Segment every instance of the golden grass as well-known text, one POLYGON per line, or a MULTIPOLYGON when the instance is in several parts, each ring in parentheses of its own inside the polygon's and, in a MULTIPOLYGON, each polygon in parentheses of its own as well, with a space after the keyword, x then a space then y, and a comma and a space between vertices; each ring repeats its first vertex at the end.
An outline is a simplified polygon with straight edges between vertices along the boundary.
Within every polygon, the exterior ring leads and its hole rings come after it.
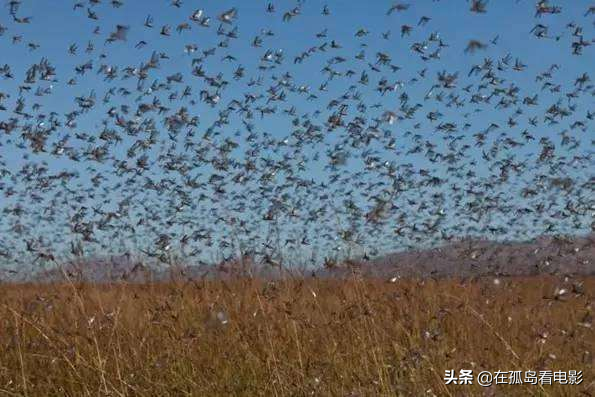
POLYGON ((595 288, 595 279, 582 279, 583 287, 551 277, 502 279, 498 286, 492 280, 388 281, 364 279, 338 280, 321 279, 264 281, 260 280, 211 281, 138 285, 38 284, 1 286, 0 291, 0 394, 34 396, 46 395, 177 396, 278 395, 282 396, 471 395, 590 395, 594 394, 592 349, 595 339, 587 317, 595 288), (488 389, 477 386, 445 386, 443 378, 446 369, 473 369, 475 374, 483 370, 583 370, 584 382, 577 386, 494 386, 488 389), (557 286, 570 291, 555 300, 557 286))

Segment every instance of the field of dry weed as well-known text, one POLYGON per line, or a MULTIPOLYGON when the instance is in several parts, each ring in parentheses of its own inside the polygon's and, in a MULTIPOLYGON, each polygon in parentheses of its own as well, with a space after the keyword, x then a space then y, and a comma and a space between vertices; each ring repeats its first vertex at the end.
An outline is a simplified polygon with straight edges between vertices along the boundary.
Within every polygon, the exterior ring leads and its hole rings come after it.
POLYGON ((29 396, 54 395, 164 396, 275 395, 283 396, 470 395, 594 395, 592 354, 595 340, 590 320, 595 279, 562 280, 552 277, 473 279, 413 280, 325 279, 198 281, 135 285, 45 284, 7 285, 0 286, 0 395, 29 396), (585 376, 581 385, 500 385, 484 388, 479 386, 445 385, 444 376, 447 369, 472 369, 475 374, 483 370, 581 370, 585 376))

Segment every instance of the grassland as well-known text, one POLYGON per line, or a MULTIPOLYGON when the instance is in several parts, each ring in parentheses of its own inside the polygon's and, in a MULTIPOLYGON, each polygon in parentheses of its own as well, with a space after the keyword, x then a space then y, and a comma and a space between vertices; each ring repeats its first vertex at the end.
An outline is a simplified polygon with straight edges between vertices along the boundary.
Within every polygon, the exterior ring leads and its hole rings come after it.
POLYGON ((175 282, 158 284, 28 284, 0 286, 0 395, 135 396, 245 396, 268 395, 292 396, 461 395, 595 395, 592 355, 595 339, 590 317, 595 278, 566 280, 544 277, 467 280, 454 279, 428 280, 315 279, 204 281, 175 282), (483 370, 583 370, 584 381, 578 386, 497 385, 490 388, 443 384, 446 369, 473 369, 475 374, 483 370))

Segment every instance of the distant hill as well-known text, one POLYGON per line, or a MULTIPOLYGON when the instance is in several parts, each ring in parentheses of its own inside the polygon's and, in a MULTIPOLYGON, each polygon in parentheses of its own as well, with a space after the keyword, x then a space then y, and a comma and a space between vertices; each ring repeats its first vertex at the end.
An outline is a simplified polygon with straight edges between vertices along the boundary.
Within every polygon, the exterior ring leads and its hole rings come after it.
MULTIPOLYGON (((242 262, 238 260, 225 262, 210 266, 204 264, 200 266, 189 265, 172 267, 162 266, 150 266, 124 255, 105 258, 88 258, 66 264, 59 268, 53 268, 45 270, 33 275, 32 281, 47 282, 63 281, 68 278, 74 281, 97 282, 130 282, 134 283, 152 281, 167 281, 173 279, 198 279, 204 277, 217 277, 222 278, 248 274, 246 269, 251 266, 252 261, 246 259, 242 262)), ((258 273, 263 276, 264 271, 258 273)))
POLYGON ((142 264, 133 261, 127 256, 115 256, 107 258, 90 258, 68 263, 60 268, 53 268, 39 272, 32 277, 34 281, 41 281, 45 282, 62 281, 67 278, 78 281, 99 282, 125 281, 138 282, 150 279, 154 272, 144 268, 142 264))
MULTIPOLYGON (((393 253, 369 260, 352 260, 334 264, 312 272, 316 277, 341 277, 354 273, 372 277, 441 277, 458 276, 465 277, 490 275, 513 276, 547 274, 595 275, 595 233, 587 236, 571 238, 551 237, 542 237, 526 242, 497 242, 481 240, 463 240, 432 249, 414 250, 393 253)), ((211 266, 185 266, 172 269, 148 267, 125 256, 118 256, 108 258, 90 259, 65 265, 60 269, 55 268, 38 273, 33 277, 34 281, 63 281, 65 272, 72 280, 95 282, 122 282, 167 281, 173 277, 179 279, 195 279, 203 277, 222 278, 251 274, 245 269, 250 268, 259 275, 269 276, 280 273, 265 268, 257 270, 249 259, 226 262, 211 266)))
POLYGON ((334 268, 318 271, 319 275, 333 275, 337 276, 355 271, 367 276, 390 277, 418 277, 433 276, 437 277, 460 276, 505 275, 512 276, 546 274, 558 274, 595 275, 595 233, 584 237, 564 238, 544 236, 528 242, 498 242, 479 240, 460 241, 432 249, 414 250, 389 254, 369 261, 355 261, 339 264, 334 268))

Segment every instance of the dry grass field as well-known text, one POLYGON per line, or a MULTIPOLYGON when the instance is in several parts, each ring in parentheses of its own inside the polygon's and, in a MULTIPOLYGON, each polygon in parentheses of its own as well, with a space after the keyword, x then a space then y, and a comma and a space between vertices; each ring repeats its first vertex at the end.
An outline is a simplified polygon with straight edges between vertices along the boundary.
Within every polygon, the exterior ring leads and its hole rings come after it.
POLYGON ((467 280, 454 279, 420 280, 323 279, 203 281, 134 285, 46 284, 6 285, 0 286, 0 395, 29 396, 58 395, 76 396, 97 395, 122 396, 240 396, 277 395, 281 396, 506 395, 558 396, 595 395, 592 355, 595 339, 590 317, 595 278, 566 280, 544 277, 467 280), (481 387, 443 384, 446 369, 472 369, 475 374, 483 370, 582 370, 584 381, 579 385, 534 386, 530 385, 481 387))

